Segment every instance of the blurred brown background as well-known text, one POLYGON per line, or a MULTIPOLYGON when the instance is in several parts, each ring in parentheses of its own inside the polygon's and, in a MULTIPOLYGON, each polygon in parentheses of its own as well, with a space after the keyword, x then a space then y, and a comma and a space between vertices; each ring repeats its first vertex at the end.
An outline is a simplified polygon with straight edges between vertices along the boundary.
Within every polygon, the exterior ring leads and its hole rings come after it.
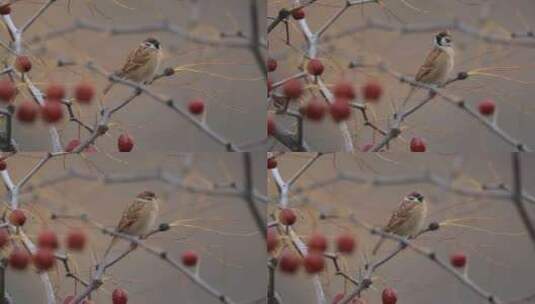
MULTIPOLYGON (((531 131, 535 128, 533 97, 535 76, 533 72, 534 48, 494 45, 482 42, 457 31, 452 32, 456 52, 454 73, 481 68, 507 68, 500 70, 485 70, 490 76, 476 76, 449 86, 447 92, 464 98, 471 107, 484 98, 492 98, 497 102, 498 124, 508 133, 534 149, 535 141, 531 131)), ((352 81, 358 89, 367 79, 378 78, 384 86, 385 93, 380 103, 371 107, 371 116, 382 128, 386 127, 385 118, 391 118, 392 103, 398 104, 408 95, 408 86, 391 77, 379 73, 373 69, 347 70, 350 61, 360 59, 371 62, 383 59, 394 69, 406 75, 414 76, 432 46, 433 33, 405 34, 376 30, 367 30, 321 44, 317 55, 327 67, 323 75, 327 84, 332 84, 344 77, 352 81)), ((525 32, 535 27, 535 2, 529 0, 491 1, 465 1, 413 0, 405 2, 417 9, 412 9, 402 1, 384 1, 384 6, 369 4, 350 8, 324 33, 326 37, 363 24, 369 19, 378 20, 399 27, 408 24, 445 23, 457 19, 479 28, 484 33, 509 37, 510 31, 525 32), (489 21, 480 22, 480 15, 485 3, 489 4, 489 21)), ((512 148, 463 111, 440 99, 435 99, 409 118, 405 123, 401 139, 391 146, 391 151, 409 151, 408 142, 413 135, 423 137, 428 143, 428 150, 443 153, 455 151, 475 153, 492 149, 512 152, 512 148)), ((270 76, 275 82, 295 74, 305 50, 303 36, 295 20, 289 20, 291 47, 285 44, 286 38, 284 26, 280 26, 270 33, 270 55, 279 61, 279 69, 270 76)), ((305 123, 306 140, 314 151, 340 151, 343 147, 342 137, 335 124, 328 116, 322 123, 305 123)), ((312 32, 318 29, 346 3, 340 0, 321 0, 304 9, 312 32)), ((373 140, 369 127, 363 127, 360 112, 353 111, 357 124, 350 124, 357 148, 373 140)), ((285 0, 281 1, 268 1, 268 16, 276 16, 280 8, 292 8, 295 1, 285 0)), ((424 92, 413 95, 413 103, 424 98, 424 92)), ((278 120, 288 126, 293 126, 295 119, 278 120)), ((381 138, 377 135, 376 142, 381 138)))
MULTIPOLYGON (((162 44, 164 56, 160 70, 169 67, 182 67, 190 70, 177 71, 174 76, 157 81, 151 88, 155 91, 174 98, 179 106, 185 108, 190 99, 200 97, 205 100, 207 107, 207 123, 213 130, 235 143, 255 141, 265 137, 265 126, 257 122, 265 120, 265 111, 260 101, 265 95, 265 87, 260 70, 248 49, 203 46, 189 42, 172 33, 156 32, 112 36, 108 34, 79 30, 48 41, 29 45, 30 55, 34 56, 34 66, 30 76, 41 88, 51 81, 62 83, 70 87, 82 79, 94 81, 100 94, 107 81, 101 76, 89 73, 83 65, 90 60, 110 71, 120 69, 128 52, 149 36, 156 36, 162 44), (80 62, 82 66, 56 67, 57 59, 80 62)), ((105 26, 139 26, 165 20, 206 37, 217 39, 220 32, 235 34, 238 30, 249 37, 250 25, 249 6, 240 0, 227 0, 223 6, 218 0, 180 1, 145 1, 141 0, 127 1, 96 0, 92 1, 57 1, 36 22, 24 36, 27 40, 37 35, 68 27, 77 19, 105 26), (198 19, 195 19, 196 13, 194 2, 198 2, 198 19)), ((109 134, 96 142, 104 151, 116 151, 116 137, 123 132, 127 132, 134 138, 136 145, 134 149, 140 151, 168 150, 183 151, 223 151, 221 147, 174 112, 145 96, 141 96, 113 117, 109 134)), ((23 151, 50 149, 48 131, 39 125, 31 127, 15 125, 15 137, 23 151)), ((12 15, 16 25, 23 24, 45 1, 17 1, 12 8, 12 15)), ((79 131, 76 124, 65 122, 59 126, 63 143, 79 136, 86 137, 85 130, 79 131)), ((129 95, 129 89, 116 85, 103 101, 106 106, 116 105, 129 95)), ((81 107, 81 120, 92 126, 97 113, 94 108, 81 107)), ((260 17, 265 15, 265 7, 261 6, 260 17)), ((18 96, 17 103, 29 96, 18 96)), ((4 41, 9 38, 4 30, 4 41)))
MULTIPOLYGON (((156 234, 147 241, 150 245, 167 250, 169 256, 179 260, 182 252, 188 249, 198 251, 200 258, 200 275, 212 286, 239 303, 249 303, 265 296, 266 281, 265 268, 265 246, 244 200, 231 196, 209 196, 201 194, 192 194, 180 188, 155 180, 144 181, 135 179, 129 182, 115 183, 72 178, 27 192, 21 197, 21 207, 32 214, 25 228, 32 239, 45 226, 57 231, 63 243, 67 227, 84 227, 89 237, 89 248, 82 253, 71 255, 79 275, 86 280, 93 264, 93 254, 100 258, 110 238, 74 220, 49 221, 50 213, 69 214, 85 214, 110 228, 115 226, 125 208, 139 192, 149 189, 157 193, 162 199, 159 222, 170 222, 178 221, 179 225, 166 232, 156 234)), ((129 177, 150 175, 158 169, 179 177, 186 170, 190 171, 181 178, 185 184, 208 189, 215 183, 224 188, 231 182, 236 182, 238 187, 243 188, 243 174, 242 155, 228 153, 191 155, 153 152, 149 153, 131 153, 127 155, 96 156, 84 161, 77 157, 59 158, 51 161, 33 178, 27 188, 50 182, 72 170, 90 176, 125 176, 129 177)), ((157 258, 141 250, 137 250, 111 268, 105 277, 105 284, 95 295, 94 302, 99 303, 111 303, 111 291, 118 286, 129 292, 129 303, 219 303, 179 273, 157 258)), ((40 280, 33 270, 19 273, 7 270, 7 289, 17 303, 43 303, 44 291, 40 280)), ((9 172, 16 182, 35 164, 42 153, 23 153, 8 159, 9 172)), ((253 172, 255 187, 261 193, 265 193, 265 165, 264 154, 253 154, 253 172)), ((73 293, 73 280, 65 278, 63 271, 50 271, 59 300, 73 293)), ((128 246, 123 242, 112 251, 112 255, 119 254, 128 246)), ((264 212, 266 206, 258 202, 259 211, 264 212)), ((6 194, 3 186, 1 194, 5 199, 6 194)))
MULTIPOLYGON (((358 228, 346 219, 351 212, 359 219, 377 227, 385 224, 403 196, 413 191, 420 191, 429 202, 428 222, 437 221, 443 224, 440 230, 428 233, 415 240, 415 244, 435 249, 438 256, 447 260, 451 252, 462 251, 467 254, 469 275, 478 285, 496 295, 505 302, 535 293, 531 277, 535 270, 533 246, 512 202, 504 200, 478 199, 456 195, 427 184, 411 184, 392 186, 378 186, 341 182, 297 195, 290 195, 290 207, 297 208, 298 220, 294 227, 299 235, 306 240, 312 231, 323 232, 332 242, 338 233, 350 230, 358 235, 359 249, 351 258, 343 259, 342 265, 348 274, 355 276, 366 257, 371 258, 370 253, 378 238, 369 236, 368 231, 358 228), (318 218, 321 213, 339 217, 322 221, 318 218)), ((454 167, 461 168, 459 177, 453 182, 457 186, 478 190, 481 184, 492 184, 503 182, 511 186, 510 153, 490 154, 484 158, 474 155, 463 157, 461 162, 455 157, 433 154, 417 155, 407 153, 369 154, 356 156, 340 153, 322 156, 297 182, 294 189, 336 176, 337 172, 347 172, 368 177, 381 176, 393 177, 411 175, 428 170, 443 177, 447 178, 454 167)), ((381 267, 375 274, 373 286, 363 294, 369 304, 379 304, 382 289, 388 286, 398 290, 398 303, 422 304, 427 303, 488 303, 426 258, 406 250, 381 267)), ((301 270, 298 276, 283 275, 277 271, 276 286, 286 303, 316 303, 311 278, 301 270)), ((313 154, 293 153, 277 158, 281 174, 288 180, 313 154)), ((525 153, 522 157, 524 190, 533 194, 535 190, 535 156, 525 153)), ((329 299, 339 292, 345 291, 341 277, 335 276, 331 261, 327 271, 320 276, 329 299)), ((274 203, 278 197, 273 179, 268 178, 268 190, 274 203)), ((379 254, 385 255, 395 249, 395 245, 385 243, 379 254)), ((526 202, 531 218, 535 217, 532 204, 526 202)))

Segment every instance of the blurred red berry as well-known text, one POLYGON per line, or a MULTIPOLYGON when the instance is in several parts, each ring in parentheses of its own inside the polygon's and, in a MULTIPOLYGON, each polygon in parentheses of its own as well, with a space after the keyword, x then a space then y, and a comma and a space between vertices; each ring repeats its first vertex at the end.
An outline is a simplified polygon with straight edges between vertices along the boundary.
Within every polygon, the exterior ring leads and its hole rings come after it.
POLYGON ((332 119, 336 122, 340 122, 346 120, 350 117, 351 113, 351 109, 350 105, 348 101, 344 99, 337 99, 331 104, 330 105, 330 112, 332 119))
POLYGON ((269 159, 268 157, 267 164, 267 168, 269 169, 273 169, 277 167, 277 162, 275 158, 274 157, 270 157, 269 159))
POLYGON ((36 268, 40 271, 47 271, 51 269, 55 264, 55 259, 54 252, 49 248, 38 248, 36 252, 33 257, 33 262, 36 268))
POLYGON ((270 252, 274 251, 278 245, 279 243, 279 237, 277 232, 273 229, 268 229, 267 234, 266 240, 267 246, 267 251, 270 252))
POLYGON ((304 257, 303 262, 306 272, 312 274, 317 273, 323 271, 323 270, 325 266, 325 261, 323 255, 320 253, 314 252, 310 252, 304 257))
POLYGON ((283 92, 285 96, 291 99, 296 99, 300 97, 302 95, 303 91, 303 85, 301 81, 297 79, 290 79, 283 84, 283 92))
POLYGON ((0 102, 7 103, 11 102, 16 93, 16 88, 12 81, 8 80, 0 80, 0 102))
POLYGON ((367 152, 371 150, 374 146, 374 144, 372 143, 365 143, 367 144, 363 144, 360 149, 363 152, 367 152))
POLYGON ((90 103, 94 97, 95 93, 95 90, 93 85, 89 83, 83 82, 77 84, 74 90, 74 96, 76 100, 80 103, 85 104, 90 103))
POLYGON ((450 262, 452 266, 457 268, 461 268, 465 267, 467 259, 466 255, 465 254, 461 252, 459 252, 452 254, 450 257, 450 262))
POLYGON ((30 71, 32 67, 32 64, 28 56, 22 55, 21 55, 16 58, 15 63, 14 65, 16 70, 21 73, 26 73, 30 71))
POLYGON ((22 270, 26 269, 30 261, 30 256, 25 249, 15 246, 11 252, 9 256, 8 260, 10 267, 11 267, 16 270, 22 270))
POLYGON ((9 220, 12 225, 19 226, 23 226, 26 221, 26 216, 24 212, 22 210, 18 209, 14 209, 10 214, 9 216, 9 220))
POLYGON ((494 114, 496 105, 494 101, 490 99, 485 99, 478 104, 478 108, 481 115, 488 116, 490 116, 494 114))
POLYGON ((4 4, 0 6, 0 15, 7 15, 11 13, 11 7, 9 3, 5 4, 4 4))
POLYGON ((382 293, 382 303, 385 304, 395 304, 397 301, 397 293, 395 289, 391 288, 385 288, 382 293))
POLYGON ((304 110, 304 115, 309 119, 313 121, 318 121, 322 120, 324 116, 326 111, 326 107, 325 103, 316 98, 314 98, 309 101, 304 110))
POLYGON ((76 139, 73 139, 69 141, 65 148, 65 152, 71 152, 75 150, 80 144, 81 143, 80 140, 76 139))
POLYGON ((191 100, 188 104, 188 108, 191 114, 198 115, 203 113, 204 109, 204 101, 201 99, 193 99, 195 100, 191 100))
POLYGON ((134 146, 134 141, 132 137, 125 133, 124 133, 119 136, 118 141, 117 143, 119 152, 131 152, 134 146))
POLYGON ((345 233, 340 235, 339 235, 336 240, 338 252, 345 254, 350 254, 355 250, 356 246, 356 241, 354 237, 349 233, 345 233))
POLYGON ((198 261, 198 257, 197 253, 191 250, 186 250, 188 251, 183 252, 181 257, 182 261, 183 264, 187 266, 194 266, 196 265, 198 261))
POLYGON ((268 116, 267 121, 267 130, 268 136, 273 136, 275 134, 276 130, 276 126, 274 120, 272 116, 268 116))
POLYGON ((273 83, 271 79, 269 77, 267 80, 267 89, 268 97, 271 92, 273 88, 273 83))
POLYGON ((322 74, 324 70, 324 67, 322 63, 319 59, 312 59, 308 62, 307 66, 307 70, 309 74, 316 76, 318 76, 322 74))
POLYGON ((50 84, 46 89, 45 94, 47 99, 52 100, 60 100, 64 98, 65 96, 65 89, 62 85, 56 84, 50 84))
POLYGON ((381 84, 375 81, 368 81, 362 88, 362 93, 364 97, 364 99, 368 102, 375 102, 379 100, 381 98, 383 91, 381 84))
POLYGON ((267 61, 267 67, 269 72, 272 72, 276 70, 278 65, 277 61, 274 59, 270 57, 267 61))
POLYGON ((24 101, 17 107, 16 112, 16 116, 18 120, 24 123, 30 123, 34 122, 37 117, 39 109, 39 106, 34 102, 29 100, 25 100, 27 101, 24 101))
POLYGON ((68 249, 75 251, 82 251, 85 247, 86 242, 87 240, 86 235, 83 230, 79 229, 73 229, 68 232, 66 239, 66 244, 68 249))
POLYGON ((323 234, 319 233, 313 233, 308 240, 307 244, 309 251, 316 252, 322 252, 326 251, 327 247, 327 239, 323 234))
POLYGON ((294 9, 291 14, 292 14, 292 17, 296 20, 300 20, 304 18, 305 18, 305 12, 303 8, 298 8, 300 9, 294 9))
POLYGON ((114 289, 112 293, 112 303, 115 304, 127 304, 128 300, 128 296, 127 292, 123 289, 119 288, 115 289, 114 289))
POLYGON ((334 85, 333 92, 333 93, 336 98, 341 99, 352 100, 356 98, 356 93, 352 83, 346 81, 342 81, 334 85))
POLYGON ((0 229, 0 249, 4 247, 6 245, 9 240, 9 235, 6 229, 0 229))
POLYGON ((289 250, 287 250, 283 252, 279 258, 279 269, 283 272, 291 274, 295 273, 298 269, 301 263, 301 259, 296 254, 289 250))
POLYGON ((63 118, 63 110, 62 106, 60 102, 56 100, 46 100, 44 104, 41 109, 41 116, 45 122, 50 123, 55 123, 59 121, 63 118))
POLYGON ((0 171, 4 171, 7 167, 7 163, 4 159, 0 159, 0 171))
POLYGON ((424 140, 422 138, 418 137, 413 137, 410 142, 410 151, 413 152, 425 152, 426 150, 426 144, 424 140))
POLYGON ((57 249, 59 246, 59 244, 57 236, 55 232, 51 230, 45 229, 39 233, 37 240, 37 246, 40 248, 47 248, 53 250, 57 249))
POLYGON ((297 218, 295 213, 292 209, 286 208, 285 208, 281 210, 279 214, 279 221, 284 225, 290 226, 294 224, 296 222, 297 218))

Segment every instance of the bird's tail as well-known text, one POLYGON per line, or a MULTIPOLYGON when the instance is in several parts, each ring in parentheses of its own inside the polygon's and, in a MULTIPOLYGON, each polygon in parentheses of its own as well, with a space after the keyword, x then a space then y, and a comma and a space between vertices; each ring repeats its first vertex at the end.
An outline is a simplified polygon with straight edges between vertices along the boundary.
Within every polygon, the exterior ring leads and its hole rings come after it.
POLYGON ((417 87, 411 87, 411 88, 407 96, 403 102, 402 103, 402 109, 404 109, 409 100, 412 96, 416 88, 417 87))
POLYGON ((381 238, 377 243, 374 248, 372 252, 372 255, 376 255, 376 254, 383 243, 384 242, 384 238, 382 236, 381 238))

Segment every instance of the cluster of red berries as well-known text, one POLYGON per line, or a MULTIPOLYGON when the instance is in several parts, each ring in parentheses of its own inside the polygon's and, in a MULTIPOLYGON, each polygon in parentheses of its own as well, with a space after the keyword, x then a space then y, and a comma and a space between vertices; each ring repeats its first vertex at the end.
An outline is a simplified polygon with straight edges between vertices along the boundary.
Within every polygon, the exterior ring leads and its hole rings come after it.
MULTIPOLYGON (((8 260, 10 267, 16 270, 25 270, 29 265, 31 261, 38 271, 48 271, 54 267, 56 260, 54 253, 59 247, 59 243, 58 238, 55 232, 49 229, 44 229, 38 234, 36 242, 37 248, 32 257, 25 248, 16 246, 12 249, 9 255, 8 260)), ((87 239, 85 232, 80 229, 72 229, 67 234, 65 241, 66 248, 72 251, 82 251, 85 247, 87 239)), ((19 209, 14 209, 9 215, 8 219, 11 224, 15 226, 23 226, 26 221, 26 217, 25 212, 19 209)), ((0 232, 0 248, 3 248, 9 240, 9 236, 6 230, 2 229, 0 232)))

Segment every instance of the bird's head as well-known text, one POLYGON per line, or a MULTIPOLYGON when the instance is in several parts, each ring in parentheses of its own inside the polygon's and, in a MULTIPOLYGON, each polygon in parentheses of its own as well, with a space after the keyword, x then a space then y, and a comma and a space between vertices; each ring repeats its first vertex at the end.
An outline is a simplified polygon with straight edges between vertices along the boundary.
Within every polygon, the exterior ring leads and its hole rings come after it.
POLYGON ((423 203, 424 199, 424 196, 421 194, 417 192, 411 192, 407 197, 408 200, 418 203, 423 203))
POLYGON ((156 199, 156 194, 154 192, 145 190, 147 191, 145 191, 142 192, 137 195, 137 198, 144 200, 151 201, 155 199, 156 199))
POLYGON ((452 38, 449 32, 447 31, 441 31, 435 35, 435 44, 439 47, 451 47, 452 45, 452 38))
POLYGON ((160 49, 160 42, 156 39, 152 37, 149 37, 143 41, 143 45, 149 48, 152 48, 158 50, 160 49))

